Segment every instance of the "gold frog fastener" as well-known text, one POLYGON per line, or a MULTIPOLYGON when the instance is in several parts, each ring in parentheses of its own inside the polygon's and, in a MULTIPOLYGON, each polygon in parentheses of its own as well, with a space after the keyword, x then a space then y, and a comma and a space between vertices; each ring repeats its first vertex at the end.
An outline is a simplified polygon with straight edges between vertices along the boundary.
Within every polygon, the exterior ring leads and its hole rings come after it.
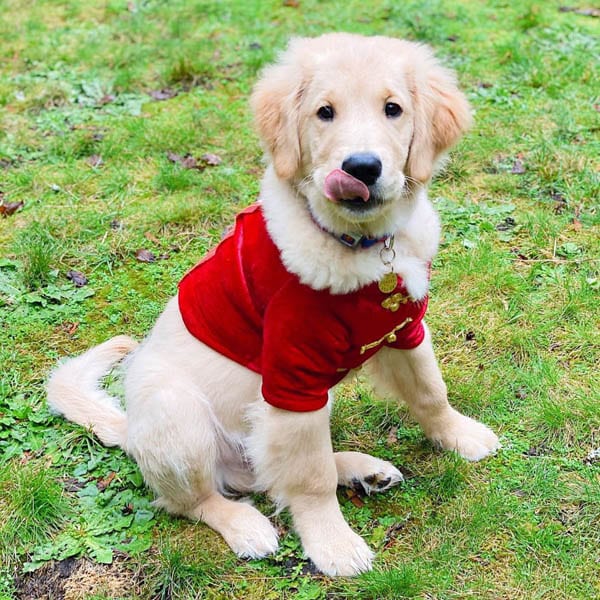
POLYGON ((367 351, 371 349, 376 347, 384 342, 393 343, 397 340, 396 332, 400 330, 413 320, 410 316, 403 321, 403 322, 398 325, 390 332, 389 332, 377 340, 368 344, 362 346, 360 350, 361 355, 367 351))
POLYGON ((405 304, 408 302, 409 298, 400 293, 397 293, 390 296, 381 302, 381 306, 385 309, 395 312, 399 309, 400 304, 405 304))

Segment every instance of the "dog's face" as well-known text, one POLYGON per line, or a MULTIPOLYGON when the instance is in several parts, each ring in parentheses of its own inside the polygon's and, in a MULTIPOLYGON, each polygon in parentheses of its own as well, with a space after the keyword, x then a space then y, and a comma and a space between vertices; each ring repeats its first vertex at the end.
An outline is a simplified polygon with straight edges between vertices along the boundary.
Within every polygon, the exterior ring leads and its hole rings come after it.
POLYGON ((457 141, 470 122, 470 110, 467 102, 456 86, 453 75, 436 62, 429 49, 421 45, 382 37, 365 37, 347 34, 329 34, 318 38, 294 40, 276 65, 267 69, 254 90, 253 104, 259 131, 279 178, 291 182, 308 201, 314 215, 343 229, 346 224, 365 225, 395 212, 395 221, 410 214, 414 195, 411 191, 414 184, 427 184, 441 154, 457 141))
MULTIPOLYGON (((346 57, 338 55, 314 72, 313 77, 307 82, 299 109, 301 163, 301 192, 319 209, 335 210, 351 221, 368 220, 383 210, 387 204, 401 197, 406 184, 406 175, 401 167, 406 164, 412 133, 412 108, 408 92, 402 76, 394 77, 380 65, 373 65, 367 79, 356 77, 357 61, 349 65, 346 57)), ((362 73, 366 63, 358 68, 362 73)))

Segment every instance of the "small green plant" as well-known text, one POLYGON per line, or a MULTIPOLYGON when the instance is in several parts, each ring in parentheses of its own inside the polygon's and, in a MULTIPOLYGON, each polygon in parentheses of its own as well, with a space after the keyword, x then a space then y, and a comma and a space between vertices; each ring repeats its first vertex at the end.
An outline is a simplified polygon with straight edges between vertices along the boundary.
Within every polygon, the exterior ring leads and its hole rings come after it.
POLYGON ((13 576, 9 568, 2 566, 0 569, 0 599, 5 600, 11 600, 16 597, 15 591, 16 593, 13 576))
POLYGON ((24 465, 12 461, 0 468, 0 547, 2 556, 13 560, 23 550, 46 541, 51 533, 55 531, 70 513, 69 506, 61 486, 55 479, 53 473, 40 464, 32 461, 24 465))
POLYGON ((44 287, 50 282, 52 268, 57 252, 57 242, 48 229, 42 224, 34 222, 19 234, 16 243, 16 251, 22 263, 21 276, 24 286, 31 291, 44 287))
POLYGON ((193 586, 192 577, 197 574, 194 569, 186 561, 182 553, 172 548, 167 545, 163 550, 160 557, 159 565, 155 578, 155 598, 162 600, 168 600, 171 598, 176 597, 184 590, 192 591, 193 586))
POLYGON ((342 598, 359 598, 363 600, 379 600, 384 599, 397 600, 417 597, 424 591, 426 584, 422 578, 412 566, 406 564, 398 567, 385 570, 375 570, 365 574, 349 585, 343 594, 342 598))

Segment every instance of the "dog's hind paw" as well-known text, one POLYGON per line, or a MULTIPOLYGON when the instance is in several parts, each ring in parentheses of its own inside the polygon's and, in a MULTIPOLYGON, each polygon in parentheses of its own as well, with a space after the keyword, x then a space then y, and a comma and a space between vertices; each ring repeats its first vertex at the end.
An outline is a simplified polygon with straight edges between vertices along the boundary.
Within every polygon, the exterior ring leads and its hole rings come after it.
POLYGON ((276 530, 268 519, 249 503, 232 501, 216 493, 211 495, 191 511, 185 513, 189 518, 201 520, 216 531, 221 534, 234 553, 243 558, 261 558, 277 551, 278 545, 278 535, 276 530))
POLYGON ((376 492, 384 491, 404 480, 402 473, 389 462, 359 452, 339 452, 335 454, 336 466, 338 474, 338 484, 347 487, 361 487, 367 495, 376 492))
POLYGON ((221 532, 226 541, 236 555, 242 558, 261 558, 276 552, 278 548, 278 535, 274 527, 266 517, 254 509, 254 512, 246 514, 243 524, 239 523, 227 530, 221 532))

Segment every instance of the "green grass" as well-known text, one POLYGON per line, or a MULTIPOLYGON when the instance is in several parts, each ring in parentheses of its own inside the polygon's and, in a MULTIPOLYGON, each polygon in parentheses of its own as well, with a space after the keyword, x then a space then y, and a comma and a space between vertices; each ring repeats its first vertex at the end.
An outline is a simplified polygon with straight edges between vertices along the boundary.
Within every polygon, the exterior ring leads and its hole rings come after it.
POLYGON ((37 289, 46 287, 51 281, 51 269, 56 259, 57 250, 55 241, 51 234, 38 222, 34 222, 28 227, 21 231, 16 240, 16 254, 21 261, 21 276, 24 287, 32 291, 37 289))
POLYGON ((59 528, 63 520, 69 516, 69 507, 62 487, 55 479, 53 473, 45 469, 43 465, 32 462, 23 464, 13 461, 0 468, 0 544, 14 559, 22 552, 45 541, 48 535, 59 528))
MULTIPOLYGON (((600 595, 600 462, 585 458, 600 445, 599 336, 600 248, 598 23, 597 19, 559 10, 562 2, 472 2, 462 0, 347 2, 303 0, 295 7, 282 2, 202 1, 41 1, 33 3, 0 0, 0 187, 5 203, 24 201, 23 209, 0 220, 0 551, 0 598, 19 598, 29 586, 66 585, 59 571, 84 556, 94 563, 104 583, 88 596, 109 598, 112 578, 127 569, 131 598, 432 598, 589 599, 600 595), (123 332, 142 338, 175 290, 179 279, 220 237, 235 213, 255 199, 263 166, 246 101, 258 73, 294 35, 313 35, 332 30, 385 34, 426 42, 455 70, 475 110, 475 123, 430 191, 444 224, 443 244, 433 267, 429 323, 453 405, 484 421, 502 436, 503 450, 479 465, 434 450, 405 412, 374 398, 362 380, 341 390, 331 423, 335 448, 370 452, 403 468, 407 483, 356 506, 340 491, 344 515, 378 553, 374 572, 352 580, 332 580, 311 572, 285 512, 274 519, 283 535, 279 553, 261 561, 239 561, 209 528, 156 512, 136 466, 120 450, 104 448, 87 432, 50 415, 44 404, 44 381, 56 360, 123 332), (168 160, 168 152, 198 158, 209 151, 222 157, 221 165, 189 170, 168 160), (84 273, 89 284, 77 289, 65 275, 72 269, 84 273), (140 248, 160 258, 151 264, 135 260, 140 248), (162 90, 170 99, 154 100, 150 94, 162 90)), ((273 506, 260 495, 254 500, 267 515, 273 506)))

